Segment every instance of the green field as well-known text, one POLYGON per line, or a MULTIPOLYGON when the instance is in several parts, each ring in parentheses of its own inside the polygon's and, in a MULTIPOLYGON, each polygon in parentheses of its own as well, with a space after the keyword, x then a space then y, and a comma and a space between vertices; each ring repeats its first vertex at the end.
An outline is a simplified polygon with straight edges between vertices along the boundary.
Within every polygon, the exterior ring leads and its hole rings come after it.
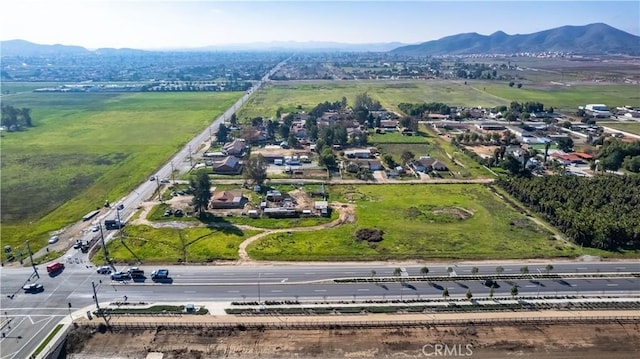
POLYGON ((584 106, 590 103, 603 103, 612 109, 617 106, 634 105, 640 105, 640 89, 639 85, 619 84, 603 84, 567 86, 557 85, 525 85, 521 88, 509 87, 506 83, 485 81, 479 82, 469 82, 469 85, 485 96, 493 96, 497 99, 506 99, 508 103, 512 101, 523 102, 531 101, 543 103, 546 108, 552 107, 566 114, 575 114, 579 106, 584 106))
POLYGON ((602 123, 598 123, 603 126, 613 128, 622 131, 632 133, 638 135, 640 135, 640 122, 627 122, 621 123, 623 122, 609 123, 602 123))
MULTIPOLYGON (((206 227, 180 228, 155 228, 147 226, 130 226, 125 229, 125 240, 114 239, 108 245, 109 256, 119 263, 125 262, 129 263, 142 262, 146 264, 157 263, 173 263, 184 262, 201 263, 214 260, 234 260, 238 258, 238 246, 246 238, 259 233, 258 231, 244 231, 234 227, 215 229, 206 227)), ((104 261, 101 251, 95 257, 95 261, 104 261)))
POLYGON ((462 83, 440 80, 430 80, 428 81, 359 81, 355 82, 345 81, 338 82, 328 81, 300 81, 276 83, 263 89, 248 101, 238 114, 239 119, 251 118, 259 116, 266 117, 274 117, 278 108, 282 107, 283 113, 302 110, 308 111, 320 103, 326 101, 332 102, 339 101, 345 95, 349 104, 353 104, 357 94, 367 92, 372 99, 380 101, 383 107, 392 110, 397 110, 398 104, 403 103, 442 102, 450 105, 487 106, 508 105, 509 102, 478 91, 470 86, 466 86, 462 83))
POLYGON ((379 260, 402 259, 491 259, 555 257, 572 257, 582 254, 587 251, 554 239, 550 233, 511 208, 485 187, 480 185, 402 185, 364 186, 331 186, 332 198, 346 202, 354 199, 356 206, 356 223, 317 232, 294 232, 274 234, 250 245, 248 251, 252 258, 264 260, 379 260), (354 240, 355 230, 364 228, 374 228, 384 230, 383 241, 373 245, 354 240))
POLYGON ((115 201, 146 179, 154 170, 233 103, 242 93, 148 93, 118 94, 96 93, 27 93, 3 97, 3 103, 17 107, 30 107, 35 126, 23 132, 4 133, 2 139, 1 172, 2 243, 16 246, 29 239, 33 250, 37 250, 45 245, 49 233, 77 221, 85 214, 103 204, 105 200, 115 201))

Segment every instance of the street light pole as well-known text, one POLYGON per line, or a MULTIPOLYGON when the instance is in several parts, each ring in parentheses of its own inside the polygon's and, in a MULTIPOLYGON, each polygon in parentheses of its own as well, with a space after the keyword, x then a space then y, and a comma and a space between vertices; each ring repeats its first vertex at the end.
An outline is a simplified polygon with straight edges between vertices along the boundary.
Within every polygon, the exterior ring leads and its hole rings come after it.
POLYGON ((171 168, 171 176, 173 184, 174 186, 175 184, 175 175, 174 173, 175 169, 174 171, 173 161, 170 162, 171 168))
POLYGON ((262 303, 261 302, 261 289, 260 284, 261 274, 259 271, 258 282, 258 304, 262 303))
POLYGON ((103 251, 105 259, 105 263, 109 264, 108 254, 104 238, 102 227, 100 221, 98 224, 100 232, 101 241, 103 249, 103 251))
POLYGON ((40 278, 39 274, 38 274, 36 266, 33 260, 32 253, 30 246, 28 241, 26 241, 26 244, 28 251, 31 263, 35 274, 38 279, 40 278))
POLYGON ((158 196, 158 200, 161 202, 162 202, 160 186, 159 180, 160 181, 159 177, 156 174, 156 180, 158 196))
POLYGON ((120 210, 124 209, 124 205, 121 203, 116 206, 116 207, 118 223, 120 238, 122 241, 123 239, 122 222, 121 223, 120 214, 120 210))

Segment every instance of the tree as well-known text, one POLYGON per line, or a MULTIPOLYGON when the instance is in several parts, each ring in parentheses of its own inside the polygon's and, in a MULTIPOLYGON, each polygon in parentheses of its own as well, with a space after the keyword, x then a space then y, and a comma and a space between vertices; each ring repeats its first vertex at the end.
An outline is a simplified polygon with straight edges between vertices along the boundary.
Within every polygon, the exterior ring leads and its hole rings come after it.
POLYGON ((552 264, 548 264, 545 268, 548 275, 554 268, 554 266, 552 264))
POLYGON ((492 298, 494 297, 495 291, 494 286, 491 286, 490 289, 489 293, 489 297, 492 298))
POLYGON ((258 155, 250 157, 246 162, 244 166, 243 174, 243 178, 249 181, 255 185, 263 185, 265 180, 267 179, 267 163, 262 155, 258 154, 258 155))
POLYGON ((498 266, 497 268, 496 266, 496 273, 499 275, 503 273, 504 272, 504 268, 502 266, 498 266))
POLYGON ((220 125, 216 133, 216 141, 219 143, 223 143, 227 142, 227 138, 228 136, 229 130, 224 124, 220 124, 220 125))
POLYGON ((402 273, 402 272, 401 268, 395 268, 393 274, 394 272, 394 276, 399 277, 402 273))
POLYGON ((520 268, 521 275, 522 274, 528 274, 529 272, 528 266, 524 266, 520 268))
POLYGON ((571 138, 567 137, 562 137, 557 140, 557 141, 559 149, 565 152, 570 152, 573 150, 574 144, 573 140, 571 138))
POLYGON ((448 298, 449 297, 449 293, 448 288, 445 287, 442 293, 442 295, 444 298, 448 298))
POLYGON ((192 205, 194 206, 194 210, 198 212, 199 219, 200 217, 201 219, 208 206, 211 199, 211 186, 210 179, 208 175, 204 170, 201 170, 196 172, 195 176, 192 176, 190 180, 190 185, 193 189, 193 194, 192 205))
POLYGON ((401 157, 402 163, 405 164, 413 159, 416 156, 410 151, 406 150, 402 152, 401 157))
POLYGON ((544 163, 548 162, 547 161, 549 148, 550 148, 551 143, 550 141, 546 141, 544 147, 544 163))
POLYGON ((517 285, 514 284, 511 288, 511 296, 515 298, 518 294, 518 289, 517 285))
POLYGON ((383 161, 388 167, 393 168, 397 165, 396 164, 391 154, 384 154, 383 157, 383 161))
POLYGON ((473 275, 477 275, 479 271, 479 268, 474 266, 473 268, 472 266, 471 273, 473 275))
POLYGON ((230 124, 233 126, 237 125, 237 115, 234 113, 233 113, 230 118, 230 124))
POLYGON ((448 267, 447 270, 448 274, 451 275, 453 273, 454 269, 452 267, 448 267))
POLYGON ((337 164, 335 156, 332 151, 328 146, 325 146, 322 150, 322 151, 319 158, 319 164, 326 167, 327 168, 334 168, 338 165, 337 164))
POLYGON ((508 87, 512 87, 516 84, 512 81, 510 81, 508 85, 510 86, 508 87))
POLYGON ((471 300, 473 296, 471 291, 469 288, 468 291, 466 293, 466 298, 469 300, 471 300))
POLYGON ((520 88, 518 89, 522 88, 522 83, 518 83, 517 86, 517 88, 520 88))
POLYGON ((373 279, 377 273, 375 270, 371 270, 371 278, 373 279))
POLYGON ((425 266, 420 269, 420 274, 424 277, 426 277, 429 272, 429 268, 425 266))

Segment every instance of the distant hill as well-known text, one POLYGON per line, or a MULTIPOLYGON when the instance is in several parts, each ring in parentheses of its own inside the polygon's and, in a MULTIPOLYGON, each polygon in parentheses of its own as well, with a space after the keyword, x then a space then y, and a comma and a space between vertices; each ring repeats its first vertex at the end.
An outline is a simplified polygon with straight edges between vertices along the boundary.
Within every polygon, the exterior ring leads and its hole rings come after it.
POLYGON ((602 23, 580 26, 565 26, 529 34, 508 35, 501 30, 488 36, 475 33, 467 33, 450 36, 444 38, 415 45, 402 46, 391 51, 396 54, 417 56, 479 54, 507 54, 523 52, 545 52, 549 51, 566 52, 585 54, 619 54, 640 55, 640 37, 625 32, 602 23))
MULTIPOLYGON (((190 48, 159 49, 152 52, 198 52, 221 51, 291 51, 314 52, 326 51, 353 52, 386 52, 404 45, 403 43, 395 42, 388 43, 354 44, 331 42, 268 42, 262 43, 235 44, 190 48)), ((96 50, 91 50, 78 46, 56 45, 42 45, 23 40, 11 40, 7 41, 0 41, 0 55, 5 56, 77 56, 94 54, 107 56, 118 55, 134 55, 151 52, 151 50, 101 48, 96 50)))
POLYGON ((80 46, 57 45, 42 45, 23 40, 9 40, 0 42, 0 54, 3 56, 52 56, 71 55, 75 56, 92 54, 90 51, 80 46))

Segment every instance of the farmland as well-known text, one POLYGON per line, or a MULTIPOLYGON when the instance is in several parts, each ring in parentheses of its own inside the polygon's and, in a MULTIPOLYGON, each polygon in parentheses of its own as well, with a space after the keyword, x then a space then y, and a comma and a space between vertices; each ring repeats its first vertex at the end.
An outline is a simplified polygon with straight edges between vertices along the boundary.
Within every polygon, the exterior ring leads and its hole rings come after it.
POLYGON ((46 244, 47 234, 78 220, 84 214, 109 200, 114 201, 145 179, 160 164, 166 160, 238 98, 240 93, 150 93, 118 94, 24 93, 3 98, 3 103, 17 107, 30 107, 35 126, 27 131, 2 134, 2 239, 5 244, 16 245, 29 238, 34 251, 46 244))
POLYGON ((602 126, 608 127, 619 130, 631 133, 638 135, 640 135, 640 122, 618 122, 612 123, 614 122, 610 123, 601 123, 602 126))
POLYGON ((248 246, 248 252, 254 259, 273 260, 369 260, 442 258, 447 259, 530 258, 541 257, 571 257, 583 254, 584 250, 554 238, 551 233, 511 208, 485 187, 480 185, 433 185, 427 186, 405 185, 390 185, 386 186, 331 186, 332 200, 347 202, 352 201, 356 204, 356 223, 325 230, 321 234, 310 232, 294 232, 273 234, 248 246), (383 240, 377 244, 354 240, 354 231, 364 228, 376 228, 384 231, 383 240))

